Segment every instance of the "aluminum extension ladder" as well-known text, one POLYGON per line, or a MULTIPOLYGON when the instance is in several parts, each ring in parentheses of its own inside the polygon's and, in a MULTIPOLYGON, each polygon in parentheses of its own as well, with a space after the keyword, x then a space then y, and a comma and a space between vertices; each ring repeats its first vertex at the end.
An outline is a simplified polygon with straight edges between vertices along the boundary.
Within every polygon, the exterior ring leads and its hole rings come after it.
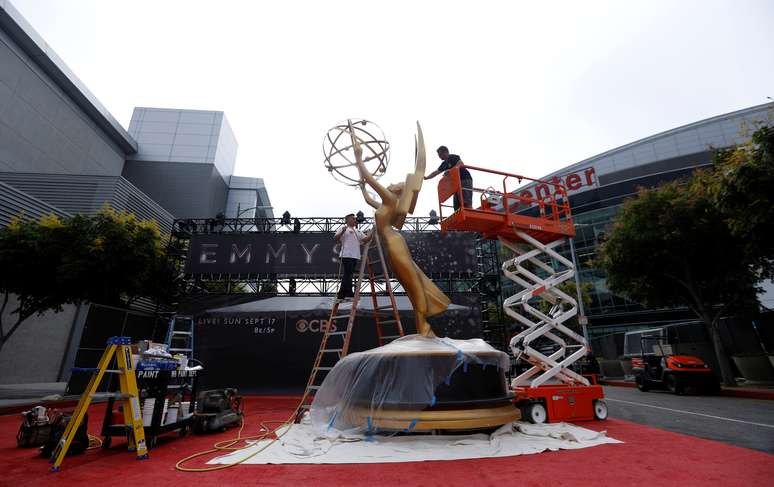
POLYGON ((110 337, 107 341, 107 346, 97 368, 72 368, 73 372, 89 372, 93 374, 88 386, 81 396, 73 414, 67 424, 66 428, 51 457, 52 471, 57 472, 77 431, 92 400, 98 398, 113 397, 123 402, 124 421, 127 428, 128 450, 136 452, 138 459, 147 459, 148 455, 139 400, 139 396, 134 367, 132 361, 130 337, 110 337), (105 373, 119 374, 120 393, 96 393, 105 373), (114 358, 118 369, 108 369, 114 358))
POLYGON ((512 380, 512 386, 538 387, 553 378, 569 385, 589 385, 588 380, 568 368, 588 352, 588 345, 585 338, 562 324, 577 315, 577 301, 557 286, 574 277, 575 268, 572 262, 553 250, 569 240, 565 237, 544 244, 523 231, 515 229, 519 241, 499 237, 501 244, 518 255, 502 263, 502 269, 505 276, 516 283, 520 290, 503 301, 503 308, 505 313, 527 327, 511 339, 509 347, 515 357, 526 360, 532 367, 512 380), (535 349, 532 345, 543 336, 559 346, 558 350, 547 356, 535 349), (545 313, 531 304, 532 298, 538 298, 550 304, 550 311, 545 313))
POLYGON ((379 346, 383 346, 391 341, 404 336, 404 332, 386 261, 378 235, 374 229, 372 233, 374 237, 366 243, 360 263, 358 277, 353 299, 351 303, 336 299, 332 308, 331 313, 300 404, 297 412, 296 421, 300 420, 304 413, 310 409, 316 392, 320 387, 327 373, 333 369, 336 363, 348 354, 352 329, 359 311, 374 319, 379 346), (372 306, 372 310, 364 310, 359 308, 364 278, 367 274, 372 306), (388 295, 389 303, 385 305, 379 305, 378 296, 380 292, 388 295), (346 327, 343 331, 336 325, 346 319, 346 327), (335 340, 339 340, 338 344, 331 343, 335 340), (349 311, 345 310, 350 303, 349 311))
POLYGON ((194 347, 194 329, 195 325, 193 317, 189 316, 173 315, 171 319, 165 341, 169 348, 169 352, 173 354, 184 354, 189 360, 193 359, 194 347))

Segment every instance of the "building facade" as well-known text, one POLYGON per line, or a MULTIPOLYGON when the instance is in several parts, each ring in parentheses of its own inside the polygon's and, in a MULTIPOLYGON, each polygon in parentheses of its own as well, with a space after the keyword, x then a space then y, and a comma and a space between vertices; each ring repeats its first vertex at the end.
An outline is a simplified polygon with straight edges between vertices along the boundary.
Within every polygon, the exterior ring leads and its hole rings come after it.
POLYGON ((238 144, 228 121, 223 112, 150 108, 135 108, 128 132, 138 143, 138 151, 128 157, 122 175, 178 218, 212 218, 221 213, 228 217, 236 217, 236 211, 246 210, 241 217, 256 217, 256 206, 260 209, 258 216, 273 217, 270 201, 263 180, 259 178, 233 176, 238 144))
MULTIPOLYGON (((617 214, 624 200, 635 195, 640 187, 653 187, 688 175, 697 169, 711 167, 713 150, 732 146, 747 141, 757 125, 774 122, 774 102, 721 115, 663 132, 589 158, 540 179, 563 184, 568 190, 577 233, 573 243, 581 282, 590 285, 591 305, 585 310, 589 321, 589 335, 593 337, 636 328, 657 326, 694 319, 694 315, 686 309, 646 309, 610 292, 606 286, 604 273, 592 265, 605 233, 617 214)), ((548 185, 530 184, 516 191, 537 197, 549 191, 548 185)), ((774 295, 771 283, 763 283, 767 291, 761 298, 762 304, 769 308, 774 307, 774 295)), ((512 295, 510 281, 504 283, 504 295, 512 295)))
POLYGON ((157 221, 163 230, 168 230, 174 218, 205 218, 227 213, 227 203, 231 198, 260 209, 261 215, 274 216, 263 180, 258 178, 234 177, 234 196, 229 196, 238 147, 234 134, 223 112, 136 107, 127 132, 7 1, 0 5, 0 182, 14 188, 14 196, 3 191, 0 195, 0 224, 7 223, 13 216, 43 203, 52 207, 47 210, 62 214, 95 213, 105 204, 157 221))
MULTIPOLYGON (((93 214, 105 206, 134 213, 138 218, 155 220, 163 232, 169 231, 175 218, 191 217, 206 218, 233 212, 227 204, 234 200, 240 208, 260 208, 260 215, 273 216, 263 179, 233 176, 238 146, 235 136, 223 112, 148 108, 135 108, 128 130, 124 129, 7 0, 0 2, 0 226, 7 225, 14 217, 37 218, 51 213, 64 217, 80 213, 93 214)), ((0 355, 0 383, 51 382, 65 380, 89 310, 69 306, 64 312, 29 319, 8 342, 0 355), (28 369, 16 366, 32 355, 40 358, 35 367, 28 369)), ((3 316, 3 323, 9 323, 12 316, 3 316)))

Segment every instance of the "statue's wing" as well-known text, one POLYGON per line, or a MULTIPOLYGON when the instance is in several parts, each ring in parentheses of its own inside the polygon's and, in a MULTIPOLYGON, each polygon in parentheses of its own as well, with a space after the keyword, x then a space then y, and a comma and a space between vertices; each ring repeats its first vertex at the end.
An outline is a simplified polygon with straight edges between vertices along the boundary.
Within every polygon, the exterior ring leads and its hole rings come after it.
POLYGON ((398 203, 397 211, 398 221, 401 224, 395 227, 401 228, 407 214, 413 214, 421 187, 424 179, 426 168, 426 156, 424 140, 422 130, 418 121, 417 124, 417 135, 415 141, 415 167, 414 172, 407 175, 403 192, 398 203))

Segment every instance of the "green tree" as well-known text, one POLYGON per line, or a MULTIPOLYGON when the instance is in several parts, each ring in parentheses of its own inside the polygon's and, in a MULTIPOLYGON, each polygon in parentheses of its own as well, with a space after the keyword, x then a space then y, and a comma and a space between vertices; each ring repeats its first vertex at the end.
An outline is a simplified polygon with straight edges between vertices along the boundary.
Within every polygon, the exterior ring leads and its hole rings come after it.
POLYGON ((0 290, 2 301, 0 308, 0 349, 28 317, 48 311, 61 311, 64 305, 91 302, 117 306, 127 306, 140 297, 147 297, 168 305, 178 296, 179 284, 177 268, 164 252, 161 235, 155 222, 138 220, 131 214, 121 213, 105 208, 95 216, 77 215, 64 221, 52 215, 38 221, 17 219, 0 231, 0 290), (1 321, 9 302, 16 302, 10 313, 16 318, 7 326, 1 321))
POLYGON ((762 278, 770 279, 774 277, 774 127, 764 126, 754 132, 749 142, 728 150, 717 151, 715 155, 715 171, 700 174, 701 184, 707 188, 713 203, 721 213, 732 235, 741 239, 744 245, 743 250, 759 269, 762 278))
POLYGON ((721 213, 714 204, 701 175, 691 180, 667 183, 656 189, 642 189, 637 197, 625 202, 600 250, 599 262, 606 273, 607 285, 612 291, 651 308, 688 306, 704 324, 712 340, 725 385, 735 385, 732 369, 718 330, 719 318, 755 304, 759 275, 749 257, 742 251, 743 241, 729 230, 721 213))

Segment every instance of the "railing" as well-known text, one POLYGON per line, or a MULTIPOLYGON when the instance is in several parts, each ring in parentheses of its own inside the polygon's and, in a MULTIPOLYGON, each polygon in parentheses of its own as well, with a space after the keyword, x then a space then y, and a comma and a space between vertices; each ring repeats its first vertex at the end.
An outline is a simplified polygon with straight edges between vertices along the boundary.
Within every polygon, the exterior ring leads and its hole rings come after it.
MULTIPOLYGON (((468 165, 459 164, 447 171, 438 184, 439 218, 444 219, 444 208, 454 208, 447 201, 456 195, 460 202, 464 202, 463 191, 469 191, 479 195, 480 207, 476 208, 465 208, 489 214, 505 216, 507 220, 510 215, 523 214, 528 215, 532 212, 536 212, 540 218, 556 221, 571 221, 571 214, 567 190, 563 185, 550 181, 535 179, 520 175, 468 165), (486 188, 474 187, 467 189, 462 187, 460 172, 462 167, 473 173, 491 175, 501 179, 497 184, 502 186, 497 188, 491 186, 486 188), (524 181, 538 184, 533 191, 524 191, 518 194, 518 189, 509 188, 509 185, 521 185, 524 181)), ((480 178, 473 177, 474 181, 480 178)))
MULTIPOLYGON (((172 232, 176 237, 183 237, 196 234, 251 233, 327 233, 334 232, 344 225, 345 221, 343 217, 311 217, 285 219, 281 218, 262 218, 215 218, 179 219, 174 221, 172 232)), ((414 232, 431 232, 439 230, 439 219, 431 217, 407 217, 403 227, 403 231, 414 232)), ((359 223, 358 228, 364 232, 373 226, 373 217, 365 217, 359 223)))

